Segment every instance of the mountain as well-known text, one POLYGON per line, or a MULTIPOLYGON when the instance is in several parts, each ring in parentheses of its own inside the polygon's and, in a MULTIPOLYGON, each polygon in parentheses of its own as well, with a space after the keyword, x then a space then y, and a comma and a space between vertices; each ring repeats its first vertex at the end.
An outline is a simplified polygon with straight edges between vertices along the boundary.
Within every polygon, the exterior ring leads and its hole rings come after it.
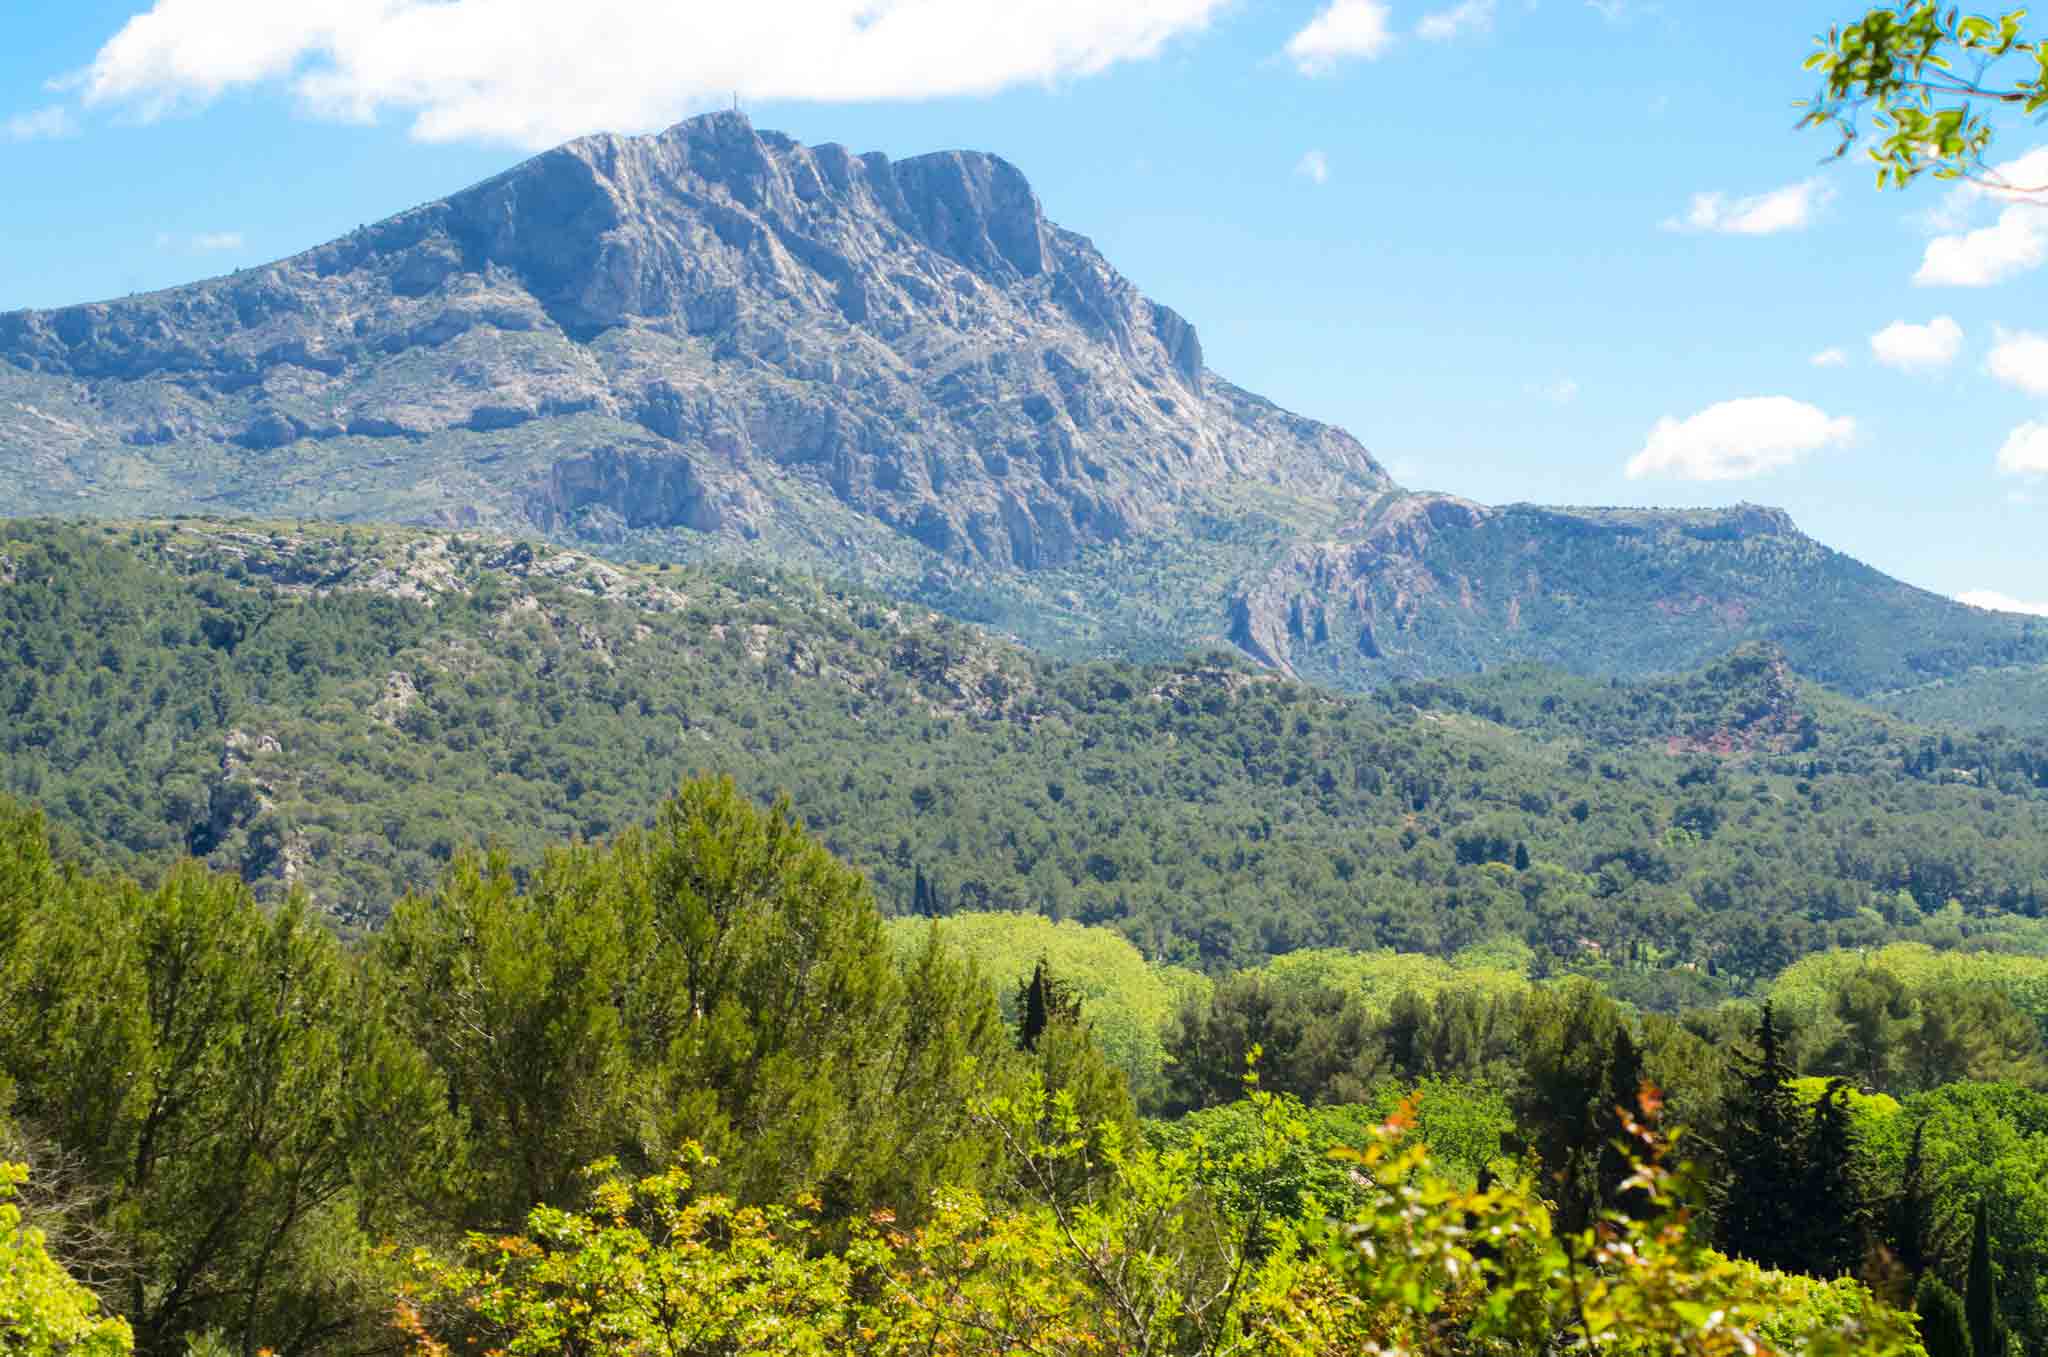
POLYGON ((2048 660, 2048 626, 1981 614, 1898 584, 1820 547, 1769 510, 1669 513, 1501 508, 1404 490, 1345 432, 1286 412, 1209 371, 1195 327, 1123 279, 1087 240, 1050 222, 1020 171, 994 156, 955 151, 896 161, 756 130, 739 114, 710 114, 650 137, 591 136, 546 153, 484 183, 272 265, 152 295, 0 318, 0 512, 118 515, 231 512, 539 533, 619 559, 746 559, 854 581, 919 600, 1060 653, 1163 656, 1226 642, 1279 669, 1349 686, 1527 658, 1620 675, 1684 669, 1746 640, 1777 640, 1796 665, 1856 692, 1912 686, 1968 667, 2048 660))
POLYGON ((1208 373, 1194 327, 1123 280, 1085 239, 1050 223, 1018 170, 993 156, 946 152, 897 163, 755 131, 740 114, 711 114, 651 138, 591 137, 571 143, 478 186, 268 267, 148 297, 0 319, 0 437, 10 448, 4 491, 10 509, 166 510, 198 505, 544 529, 609 544, 681 530, 880 559, 879 569, 933 559, 1024 570, 1072 561, 1080 549, 1156 530, 1200 492, 1251 482, 1320 497, 1376 492, 1390 483, 1368 452, 1340 431, 1290 415, 1208 373))
POLYGON ((79 857, 147 875, 186 851, 249 880, 269 899, 296 888, 344 925, 372 927, 405 891, 432 885, 461 846, 491 842, 521 865, 568 837, 599 838, 642 820, 684 776, 727 772, 756 797, 783 791, 833 851, 868 874, 886 908, 1041 913, 1114 927, 1152 956, 1219 967, 1314 945, 1449 952, 1506 935, 1570 964, 1641 947, 1738 977, 1768 974, 1807 950, 1904 938, 2030 945, 2048 893, 2048 738, 1932 732, 1859 706, 1792 674, 1780 652, 1751 646, 1678 678, 1622 685, 1520 664, 1472 680, 1397 684, 1351 699, 1219 656, 1155 665, 1054 662, 933 613, 865 592, 749 569, 614 564, 580 552, 464 532, 196 519, 139 523, 0 522, 0 794, 39 802, 79 857))

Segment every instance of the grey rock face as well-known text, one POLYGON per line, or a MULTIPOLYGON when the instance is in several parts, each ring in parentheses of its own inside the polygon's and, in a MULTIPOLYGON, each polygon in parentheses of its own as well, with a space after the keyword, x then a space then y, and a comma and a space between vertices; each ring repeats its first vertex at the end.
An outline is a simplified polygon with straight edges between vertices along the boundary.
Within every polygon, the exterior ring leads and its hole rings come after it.
POLYGON ((625 527, 759 533, 803 486, 955 563, 1030 570, 1065 564, 1084 548, 1164 528, 1191 496, 1245 482, 1328 496, 1371 494, 1389 484, 1370 454, 1341 431, 1287 415, 1207 373, 1193 326, 1141 295, 1082 238, 1049 222, 1021 172, 995 156, 953 151, 898 162, 758 131, 738 114, 712 114, 644 139, 597 135, 560 147, 470 189, 263 269, 125 301, 0 316, 0 501, 0 510, 271 507, 266 467, 317 461, 346 467, 294 505, 327 516, 511 523, 607 538, 625 527), (409 486, 385 477, 352 497, 347 486, 382 459, 425 465, 409 486))

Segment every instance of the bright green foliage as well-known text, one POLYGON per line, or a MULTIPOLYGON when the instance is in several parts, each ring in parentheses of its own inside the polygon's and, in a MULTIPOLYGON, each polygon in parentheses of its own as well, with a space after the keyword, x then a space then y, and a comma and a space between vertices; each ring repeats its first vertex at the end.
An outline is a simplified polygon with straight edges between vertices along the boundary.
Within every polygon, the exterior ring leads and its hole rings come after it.
POLYGON ((1962 1299, 1938 1278, 1930 1274, 1922 1278, 1914 1294, 1918 1333, 1929 1357, 1972 1357, 1972 1348, 1962 1299))
POLYGON ((0 1350, 12 1357, 126 1357, 134 1348, 127 1322, 101 1314, 98 1300, 47 1253, 43 1232, 23 1224, 20 1208, 13 1203, 16 1187, 27 1178, 27 1166, 0 1162, 0 1350))
MULTIPOLYGON (((1859 139, 1866 116, 1883 138, 1867 152, 1878 167, 1878 185, 1903 188, 1925 172, 1939 179, 1985 179, 1984 154, 1995 132, 1986 107, 2032 116, 2048 105, 2048 49, 2024 36, 2025 9, 1986 18, 1928 0, 1899 0, 1897 4, 1869 9, 1861 19, 1829 30, 1805 66, 1823 77, 1822 91, 1809 105, 1801 126, 1828 126, 1840 132, 1839 156, 1859 139)), ((2006 185, 1994 179, 1999 186, 2040 192, 2045 185, 2006 185)))
MULTIPOLYGON (((1042 959, 1060 980, 1074 987, 1093 1039, 1111 1063, 1124 1072, 1135 1093, 1155 1089, 1164 1071, 1162 1032, 1176 1012, 1176 987, 1188 987, 1187 972, 1175 979, 1167 968, 1150 965, 1127 939, 1111 930, 1070 920, 1057 922, 1035 914, 962 912, 940 921, 936 934, 945 946, 969 959, 996 990, 1008 1022, 1017 1025, 1017 986, 1042 959)), ((917 919, 893 919, 887 935, 899 952, 926 945, 929 926, 917 919)), ((1195 987, 1207 989, 1206 980, 1195 979, 1195 987)))
POLYGON ((1559 1232, 1529 1183, 1480 1188, 1445 1181, 1400 1114, 1384 1127, 1363 1127, 1340 1194, 1326 1195, 1303 1175, 1312 1135, 1299 1105, 1252 1087, 1235 1136, 1214 1142, 1201 1130, 1165 1150, 1127 1144, 1110 1128, 1085 1128, 1069 1099, 1032 1092, 979 1102, 976 1119, 1004 1143, 1012 1176, 1002 1197, 942 1187, 922 1222, 906 1227, 884 1212, 858 1225, 840 1248, 820 1247, 813 1200, 753 1211, 696 1188, 701 1159, 636 1183, 607 1179, 586 1215, 537 1208, 523 1237, 472 1237, 460 1261, 416 1252, 398 1314, 415 1353, 436 1357, 476 1345, 513 1354, 779 1352, 879 1357, 1120 1354, 1189 1357, 1283 1354, 1482 1352, 1507 1357, 1581 1347, 1633 1356, 1798 1353, 1903 1357, 1920 1352, 1908 1317, 1879 1305, 1858 1284, 1781 1276, 1718 1258, 1693 1237, 1684 1170, 1666 1166, 1663 1142, 1633 1122, 1646 1221, 1618 1217, 1580 1232, 1559 1232), (1109 1175, 1072 1175, 1070 1164, 1099 1157, 1109 1175))
POLYGON ((1345 1227, 1347 1303, 1294 1311, 1307 1352, 1358 1350, 1313 1342, 1316 1321, 1341 1314, 1355 1344, 1369 1336, 1386 1352, 1452 1351, 1461 1334, 1479 1351, 1533 1352, 1581 1348, 1635 1354, 1796 1352, 1917 1353, 1906 1318, 1878 1304, 1852 1282, 1828 1288, 1723 1259, 1709 1251, 1691 1227, 1689 1171, 1668 1163, 1665 1142, 1633 1119, 1627 1126, 1641 1161, 1630 1185, 1643 1199, 1642 1221, 1618 1214, 1579 1231, 1559 1231, 1524 1183, 1464 1189, 1435 1176, 1426 1151, 1402 1144, 1399 1120, 1356 1157, 1374 1189, 1366 1206, 1345 1227))
POLYGON ((511 1357, 549 1357, 564 1353, 628 1353, 659 1357, 704 1353, 814 1354, 837 1350, 853 1311, 845 1263, 806 1252, 816 1200, 806 1208, 744 1208, 727 1196, 691 1196, 692 1171, 711 1163, 692 1149, 681 1166, 637 1181, 607 1175, 597 1183, 588 1215, 538 1205, 528 1214, 526 1237, 469 1235, 461 1262, 443 1263, 421 1250, 410 1259, 414 1278, 400 1291, 399 1324, 420 1353, 436 1356, 478 1344, 511 1357))
POLYGON ((1868 1088, 1903 1094, 1960 1079, 2033 1083, 2048 1081, 2041 1034, 2048 1025, 2048 959, 1987 953, 1940 953, 1923 945, 1896 944, 1864 956, 1830 952, 1803 959, 1782 973, 1769 990, 1777 1009, 1797 1033, 1804 1065, 1850 1076, 1868 1088))
POLYGON ((1981 1204, 1988 1258, 1995 1270, 1998 1324, 2027 1352, 2048 1348, 2048 1094, 1996 1084, 1954 1084, 1906 1099, 1903 1114, 1864 1139, 1867 1174, 1874 1180, 1904 1191, 1911 1172, 1917 1179, 1919 1231, 1927 1271, 1967 1297, 1976 1246, 1978 1209, 1981 1204), (1912 1163, 1916 1139, 1920 1150, 1917 1173, 1912 1163))
MULTIPOLYGON (((1528 987, 1522 971, 1503 969, 1493 964, 1502 954, 1481 947, 1462 953, 1456 962, 1413 953, 1310 950, 1291 952, 1265 963, 1258 971, 1280 987, 1320 987, 1355 995, 1376 1015, 1384 1015, 1401 994, 1413 994, 1426 999, 1452 986, 1463 992, 1514 994, 1528 987)), ((1509 952, 1517 961, 1525 954, 1509 952)))

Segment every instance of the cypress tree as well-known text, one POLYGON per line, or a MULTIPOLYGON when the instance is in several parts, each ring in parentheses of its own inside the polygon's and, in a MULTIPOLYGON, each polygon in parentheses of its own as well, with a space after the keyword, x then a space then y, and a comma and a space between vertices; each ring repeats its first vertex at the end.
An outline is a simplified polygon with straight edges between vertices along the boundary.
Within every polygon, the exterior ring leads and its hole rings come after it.
POLYGON ((1640 1115, 1640 1096, 1645 1081, 1640 1049, 1626 1025, 1615 1030, 1609 1057, 1608 1080, 1608 1103, 1598 1121, 1602 1137, 1600 1148, 1600 1193, 1603 1204, 1641 1218, 1650 1206, 1640 1189, 1624 1192, 1622 1185, 1634 1172, 1625 1119, 1640 1115))
POLYGON ((1073 986, 1057 977, 1042 957, 1035 965, 1031 977, 1020 985, 1018 995, 1019 1022, 1017 1039, 1020 1051, 1036 1052, 1042 1037, 1053 1026, 1079 1026, 1082 1001, 1073 986))
POLYGON ((1972 1352, 1979 1357, 2004 1357, 2004 1335, 1999 1321, 1998 1304, 1992 1266, 1986 1204, 1980 1197, 1975 1210, 1972 1246, 1966 1282, 1965 1309, 1972 1352))
POLYGON ((1513 864, 1515 871, 1522 872, 1529 870, 1531 860, 1526 844, 1518 841, 1515 848, 1513 864))
POLYGON ((1030 979, 1023 988, 1018 1044, 1021 1050, 1035 1051, 1039 1040, 1049 1024, 1046 985, 1046 966, 1042 959, 1036 965, 1030 979))
POLYGON ((1815 1107, 1807 1139, 1801 1209, 1807 1227, 1800 1269, 1821 1277, 1838 1277, 1852 1272, 1862 1257, 1863 1204, 1854 1171, 1854 1149, 1851 1138, 1846 1079, 1831 1079, 1815 1107))
POLYGON ((1927 1271, 1926 1231, 1929 1204, 1926 1190, 1924 1150, 1925 1119, 1916 1123, 1899 1189, 1891 1204, 1887 1232, 1892 1253, 1916 1283, 1927 1271))
POLYGON ((1962 1301, 1951 1288, 1933 1274, 1922 1277, 1916 1289, 1915 1304, 1918 1332, 1928 1357, 1973 1357, 1962 1301))

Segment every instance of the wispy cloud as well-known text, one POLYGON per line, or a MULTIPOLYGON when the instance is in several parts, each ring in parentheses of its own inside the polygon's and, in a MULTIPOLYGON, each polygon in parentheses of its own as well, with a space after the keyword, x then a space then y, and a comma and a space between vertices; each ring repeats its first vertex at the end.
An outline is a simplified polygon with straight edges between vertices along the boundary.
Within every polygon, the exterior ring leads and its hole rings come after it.
POLYGON ((1931 372, 1947 367, 1959 353, 1963 337, 1963 330, 1952 317, 1941 314, 1922 326, 1899 320, 1870 336, 1869 345, 1875 359, 1886 366, 1905 372, 1931 372))
POLYGON ((1489 32, 1492 26, 1496 8, 1495 0, 1463 0, 1451 8, 1426 14, 1417 25, 1417 35, 1427 41, 1452 41, 1467 35, 1489 32))
POLYGON ((1376 59, 1394 42, 1389 6, 1381 0, 1331 0, 1309 23, 1291 38, 1284 49, 1302 74, 1312 76, 1325 74, 1351 59, 1376 59))
POLYGON ((0 122, 0 140, 17 143, 64 138, 75 134, 78 129, 75 117, 68 108, 62 105, 50 105, 32 111, 15 114, 0 122))
POLYGON ((1812 366, 1822 368, 1837 368, 1847 366, 1848 357, 1845 351, 1838 347, 1829 347, 1814 353, 1808 361, 1812 366))
POLYGON ((1317 149, 1311 149, 1303 154, 1294 167, 1295 174, 1318 185, 1326 184, 1330 171, 1328 157, 1324 151, 1317 149))
POLYGON ((1794 463, 1822 448, 1849 443, 1857 432, 1853 418, 1831 416, 1814 406, 1783 396, 1741 398, 1718 403, 1682 420, 1668 415, 1654 426, 1642 450, 1626 464, 1625 473, 1631 479, 1661 476, 1694 481, 1723 481, 1753 478, 1794 463))
POLYGON ((1760 194, 1732 199, 1720 192, 1695 193, 1684 217, 1667 218, 1662 224, 1665 230, 1742 235, 1767 235, 1803 229, 1811 224, 1820 205, 1831 196, 1831 191, 1818 180, 1811 179, 1760 194))

